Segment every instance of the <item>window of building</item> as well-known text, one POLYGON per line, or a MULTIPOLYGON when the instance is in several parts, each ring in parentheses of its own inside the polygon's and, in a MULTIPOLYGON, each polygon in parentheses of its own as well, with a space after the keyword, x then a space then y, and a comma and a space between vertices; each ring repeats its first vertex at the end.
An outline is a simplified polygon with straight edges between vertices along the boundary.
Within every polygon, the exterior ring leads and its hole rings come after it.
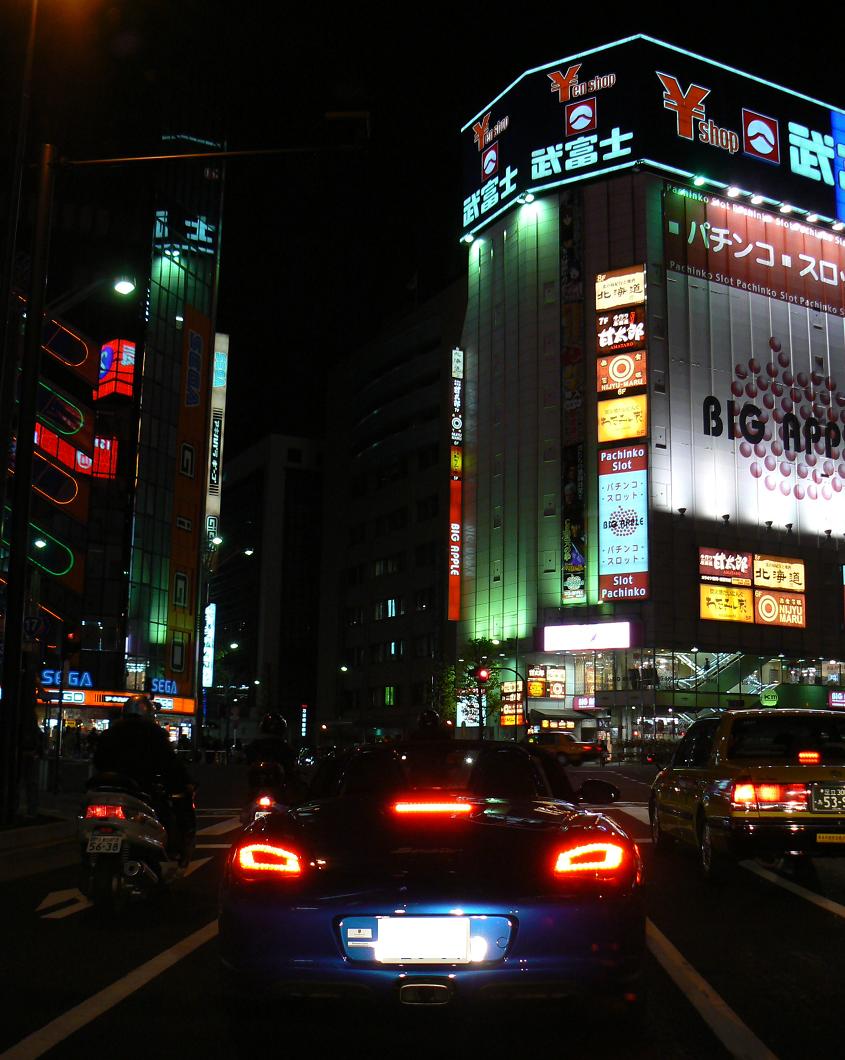
POLYGON ((384 686, 383 704, 386 706, 393 706, 397 705, 397 686, 389 685, 384 686))
POLYGON ((196 459, 194 447, 188 443, 182 443, 181 447, 180 474, 193 478, 195 474, 195 461, 196 459))
POLYGON ((173 596, 174 606, 178 608, 186 608, 188 605, 188 587, 189 583, 187 574, 178 570, 174 575, 174 579, 173 596))
POLYGON ((374 576, 377 577, 399 573, 403 568, 403 553, 397 553, 392 555, 375 559, 373 568, 374 576))
POLYGON ((353 626, 363 624, 364 620, 364 609, 360 606, 351 606, 346 609, 345 616, 345 624, 348 626, 353 626))
POLYGON ((186 634, 179 632, 174 632, 171 647, 171 669, 175 672, 182 672, 185 667, 186 645, 186 634))
POLYGON ((414 638, 414 657, 421 658, 434 657, 436 650, 436 639, 434 633, 429 633, 414 638))

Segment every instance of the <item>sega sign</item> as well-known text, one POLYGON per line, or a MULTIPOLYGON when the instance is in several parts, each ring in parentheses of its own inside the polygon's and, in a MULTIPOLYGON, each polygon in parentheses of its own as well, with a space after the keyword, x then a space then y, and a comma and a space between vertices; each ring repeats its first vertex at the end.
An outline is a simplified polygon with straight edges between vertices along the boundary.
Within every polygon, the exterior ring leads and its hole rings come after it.
POLYGON ((88 671, 69 670, 64 680, 62 670, 46 668, 41 671, 41 683, 43 687, 57 688, 63 685, 69 688, 93 688, 92 676, 88 671))
POLYGON ((179 695, 178 684, 175 680, 162 678, 153 678, 151 682, 151 692, 154 694, 164 694, 172 696, 179 695))

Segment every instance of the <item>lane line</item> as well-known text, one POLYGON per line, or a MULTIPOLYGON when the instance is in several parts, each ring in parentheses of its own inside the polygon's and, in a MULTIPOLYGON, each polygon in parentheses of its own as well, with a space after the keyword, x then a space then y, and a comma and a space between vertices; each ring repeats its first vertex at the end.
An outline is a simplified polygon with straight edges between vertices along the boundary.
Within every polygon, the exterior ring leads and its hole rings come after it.
POLYGON ((216 824, 210 825, 197 830, 197 835, 219 835, 242 828, 239 817, 230 817, 216 824))
POLYGON ((20 1041, 0 1055, 0 1060, 34 1060, 59 1044, 71 1035, 99 1017, 216 936, 218 932, 218 924, 216 919, 160 954, 20 1041))
MULTIPOLYGON (((645 806, 630 805, 623 808, 619 806, 619 812, 634 819, 643 824, 650 825, 648 808, 645 806)), ((619 804, 615 804, 609 809, 616 810, 619 804)))
POLYGON ((805 887, 783 878, 760 865, 752 861, 744 860, 739 863, 743 868, 780 887, 797 895, 827 911, 845 920, 845 906, 823 896, 805 887))
POLYGON ((646 935, 648 948, 677 986, 687 998, 731 1055, 742 1060, 777 1060, 776 1056, 753 1033, 727 1004, 698 973, 650 919, 646 921, 646 935))
POLYGON ((228 808, 197 808, 195 812, 198 817, 202 816, 206 816, 210 817, 215 816, 228 816, 234 814, 240 813, 242 808, 238 807, 230 807, 228 808))
POLYGON ((211 856, 190 861, 182 874, 182 878, 189 876, 195 871, 212 860, 211 856))
POLYGON ((230 849, 233 843, 196 843, 194 849, 198 850, 217 849, 230 849))

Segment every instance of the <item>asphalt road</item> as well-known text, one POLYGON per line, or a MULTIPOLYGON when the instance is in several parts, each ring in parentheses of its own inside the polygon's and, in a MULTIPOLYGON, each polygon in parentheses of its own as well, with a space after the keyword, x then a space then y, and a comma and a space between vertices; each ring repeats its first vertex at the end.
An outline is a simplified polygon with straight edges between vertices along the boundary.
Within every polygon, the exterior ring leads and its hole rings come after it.
POLYGON ((642 843, 648 883, 649 951, 648 969, 649 1010, 642 1030, 618 1030, 597 1003, 550 1007, 502 1007, 474 1012, 355 1009, 324 1004, 246 1013, 227 1006, 217 980, 216 893, 225 848, 237 833, 243 778, 240 771, 222 769, 201 789, 200 830, 194 870, 158 903, 135 907, 116 923, 98 919, 77 897, 76 849, 66 843, 45 867, 43 850, 18 856, 19 878, 0 883, 4 917, 0 990, 4 1011, 0 1026, 0 1058, 120 1056, 121 1060, 162 1055, 184 1058, 274 1055, 293 1050, 393 1056, 481 1056, 566 1054, 570 1057, 715 1058, 727 1056, 797 1058, 842 1055, 840 972, 845 935, 845 862, 820 863, 819 879, 812 889, 755 866, 741 869, 729 884, 715 887, 698 880, 693 858, 674 853, 655 858, 647 839, 647 778, 639 767, 573 770, 573 779, 596 775, 619 784, 623 798, 612 814, 642 843))

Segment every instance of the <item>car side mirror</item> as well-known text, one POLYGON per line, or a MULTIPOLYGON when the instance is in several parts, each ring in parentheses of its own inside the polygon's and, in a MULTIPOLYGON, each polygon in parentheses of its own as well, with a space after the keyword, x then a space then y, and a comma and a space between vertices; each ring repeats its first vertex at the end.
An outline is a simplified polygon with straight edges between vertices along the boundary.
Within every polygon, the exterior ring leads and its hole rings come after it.
POLYGON ((591 778, 584 781, 577 793, 577 801, 598 805, 610 805, 620 799, 620 790, 614 785, 605 781, 591 778))

